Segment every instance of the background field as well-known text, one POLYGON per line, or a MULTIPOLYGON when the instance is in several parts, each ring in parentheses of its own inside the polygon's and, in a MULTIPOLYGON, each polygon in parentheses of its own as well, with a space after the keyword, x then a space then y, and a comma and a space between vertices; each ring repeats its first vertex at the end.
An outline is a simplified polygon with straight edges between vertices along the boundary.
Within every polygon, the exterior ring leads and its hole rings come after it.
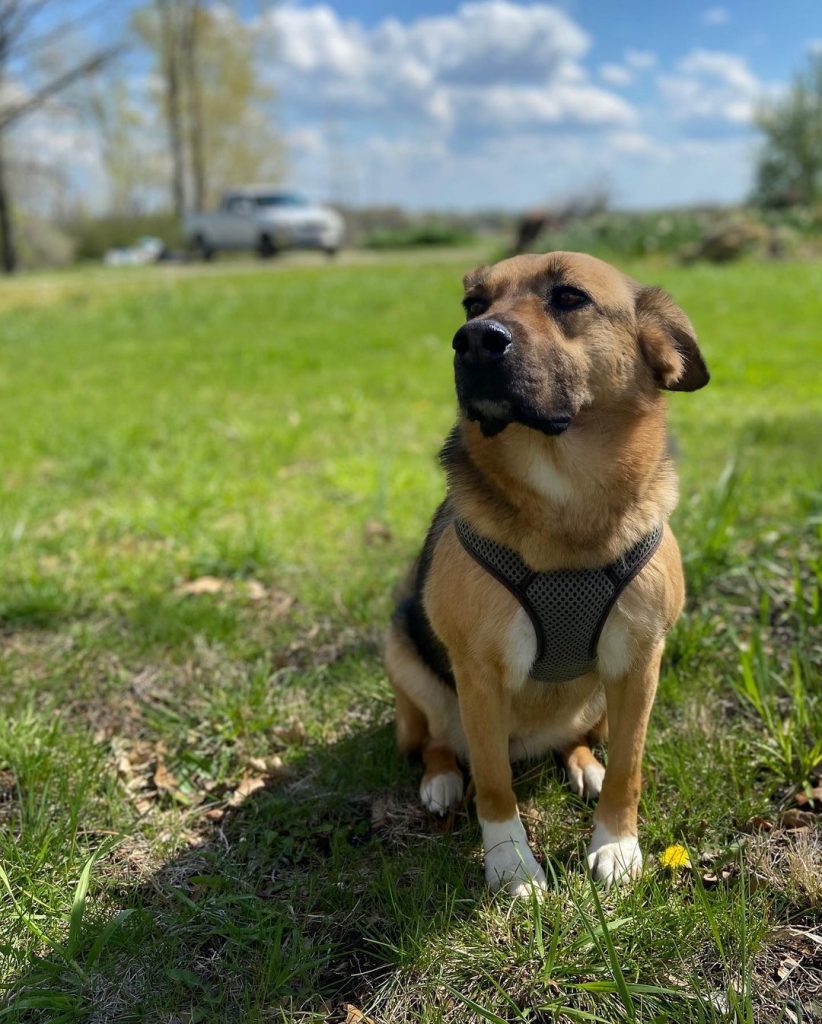
POLYGON ((397 574, 413 553, 443 487, 435 455, 454 414, 449 340, 459 320, 459 281, 467 256, 355 266, 302 266, 30 277, 2 287, 0 352, 0 972, 11 1021, 358 1021, 352 1005, 379 1022, 499 1020, 810 1020, 822 1012, 822 954, 819 801, 809 800, 821 754, 822 530, 822 265, 790 263, 681 268, 647 262, 624 268, 671 291, 696 323, 714 379, 704 392, 671 397, 671 415, 681 462, 682 500, 674 522, 688 565, 690 609, 671 639, 648 746, 641 826, 649 871, 631 892, 596 894, 580 868, 592 811, 570 794, 553 762, 524 769, 517 784, 531 836, 557 881, 542 906, 510 906, 483 889, 478 832, 470 806, 441 824, 416 805, 417 769, 394 756, 389 693, 379 662, 379 641, 397 574), (688 844, 695 869, 665 872, 655 859, 674 841, 688 844))

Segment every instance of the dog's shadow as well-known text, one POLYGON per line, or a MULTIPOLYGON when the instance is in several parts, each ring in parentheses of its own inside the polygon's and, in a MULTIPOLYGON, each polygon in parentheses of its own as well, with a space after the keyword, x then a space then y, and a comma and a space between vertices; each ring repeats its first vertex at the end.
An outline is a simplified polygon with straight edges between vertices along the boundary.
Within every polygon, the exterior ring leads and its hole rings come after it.
MULTIPOLYGON (((469 788, 463 805, 444 819, 429 815, 420 805, 417 791, 422 768, 398 755, 386 704, 372 718, 355 725, 346 735, 330 743, 306 744, 278 771, 236 805, 216 802, 196 809, 185 848, 129 885, 122 882, 146 849, 139 825, 95 865, 92 892, 98 892, 86 911, 80 943, 68 959, 59 949, 32 960, 31 969, 12 983, 12 1000, 21 1020, 51 996, 72 1009, 64 1019, 139 1020, 256 1020, 271 1012, 308 1009, 335 1017, 346 1004, 366 1005, 397 970, 413 972, 416 963, 487 907, 480 839, 469 788), (167 1016, 172 1011, 189 1013, 189 1017, 167 1016)), ((518 789, 527 816, 530 794, 546 785, 562 785, 562 772, 549 761, 519 770, 518 789)), ((551 850, 560 859, 570 857, 573 845, 551 850)))
MULTIPOLYGON (((394 971, 411 970, 428 946, 475 917, 486 901, 479 834, 469 795, 461 808, 442 820, 423 810, 416 793, 422 768, 396 754, 392 724, 383 709, 381 722, 365 722, 334 743, 305 746, 288 764, 235 806, 220 804, 198 808, 188 846, 134 883, 123 885, 122 861, 132 867, 140 858, 140 829, 113 847, 94 869, 92 892, 99 892, 87 909, 79 943, 69 959, 59 948, 32 960, 30 970, 11 984, 12 1020, 38 1019, 27 1014, 51 999, 72 1011, 62 1019, 149 1020, 254 1020, 276 1009, 337 1014, 347 1003, 366 1005, 394 971), (168 1017, 171 1010, 187 1012, 191 1017, 168 1017)), ((521 790, 526 803, 538 773, 527 773, 521 790)))

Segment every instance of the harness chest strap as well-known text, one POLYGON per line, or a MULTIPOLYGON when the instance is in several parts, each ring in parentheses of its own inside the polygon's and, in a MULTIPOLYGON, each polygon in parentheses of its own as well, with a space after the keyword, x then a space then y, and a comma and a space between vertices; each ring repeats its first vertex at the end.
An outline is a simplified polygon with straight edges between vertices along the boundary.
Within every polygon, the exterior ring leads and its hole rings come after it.
POLYGON ((564 682, 591 671, 596 667, 598 641, 608 616, 620 594, 651 558, 659 546, 663 533, 663 524, 657 524, 653 530, 614 562, 599 568, 537 572, 531 569, 516 552, 479 534, 462 518, 455 520, 456 533, 462 545, 471 556, 514 595, 531 619, 537 638, 537 654, 530 671, 531 678, 547 682, 564 682))

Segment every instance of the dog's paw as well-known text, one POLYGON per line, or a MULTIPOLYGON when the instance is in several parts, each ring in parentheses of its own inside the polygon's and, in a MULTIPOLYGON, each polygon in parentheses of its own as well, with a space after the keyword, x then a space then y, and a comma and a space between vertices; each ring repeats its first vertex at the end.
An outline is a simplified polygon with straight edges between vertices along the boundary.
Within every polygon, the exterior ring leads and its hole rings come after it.
POLYGON ((603 882, 608 889, 612 884, 625 884, 642 874, 643 859, 637 838, 633 836, 615 836, 601 824, 596 824, 591 841, 588 856, 588 864, 594 879, 603 882))
POLYGON ((485 855, 485 874, 488 885, 494 892, 504 887, 512 897, 526 897, 547 888, 545 875, 530 849, 524 830, 518 815, 499 823, 481 820, 485 855))
POLYGON ((572 790, 577 796, 590 801, 597 800, 600 794, 605 774, 605 767, 595 759, 583 766, 573 763, 567 767, 567 773, 569 785, 572 790))
POLYGON ((420 787, 420 798, 423 805, 428 811, 441 816, 445 815, 459 804, 463 796, 463 778, 461 774, 449 771, 423 778, 420 787))

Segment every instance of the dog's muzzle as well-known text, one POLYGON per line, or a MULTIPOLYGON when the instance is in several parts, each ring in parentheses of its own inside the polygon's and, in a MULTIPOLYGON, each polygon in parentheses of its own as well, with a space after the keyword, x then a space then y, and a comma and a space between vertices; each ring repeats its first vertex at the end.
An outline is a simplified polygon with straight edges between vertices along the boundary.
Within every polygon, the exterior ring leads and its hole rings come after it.
POLYGON ((563 433, 571 423, 572 413, 561 406, 547 415, 533 403, 522 389, 522 368, 517 366, 517 343, 511 330, 502 322, 489 318, 479 318, 467 322, 458 329, 453 339, 455 378, 458 401, 469 420, 478 421, 484 436, 491 437, 501 432, 509 423, 518 422, 551 436, 563 433))

